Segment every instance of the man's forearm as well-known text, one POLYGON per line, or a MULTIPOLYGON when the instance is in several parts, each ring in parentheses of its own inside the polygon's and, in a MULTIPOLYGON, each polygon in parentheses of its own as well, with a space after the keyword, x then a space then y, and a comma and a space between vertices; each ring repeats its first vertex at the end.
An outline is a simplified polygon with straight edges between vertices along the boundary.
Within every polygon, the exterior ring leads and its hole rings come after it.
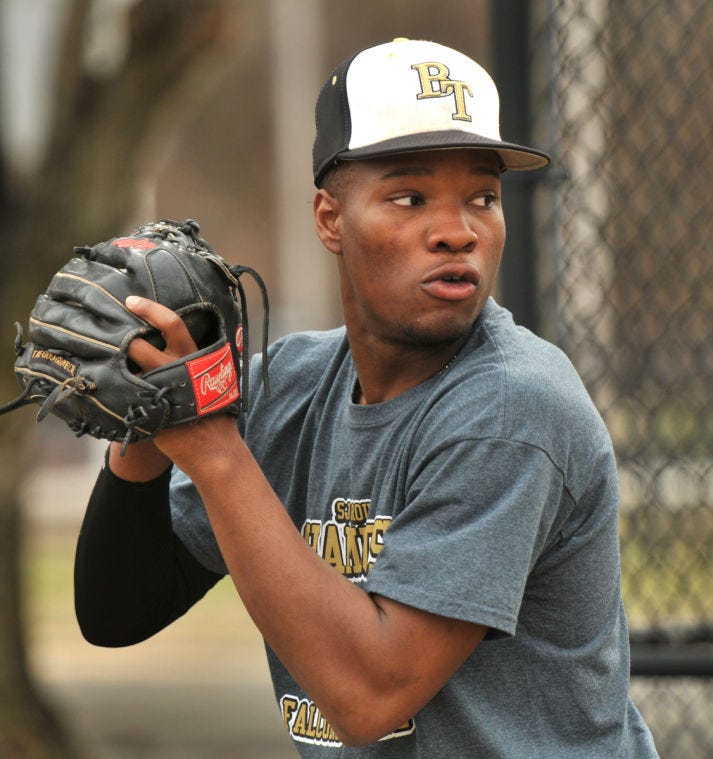
POLYGON ((105 646, 125 646, 146 639, 180 616, 221 577, 202 567, 189 553, 172 531, 168 495, 169 472, 148 482, 134 483, 121 479, 105 467, 100 474, 91 495, 78 540, 75 564, 75 604, 78 622, 86 639, 95 644, 105 646))
POLYGON ((207 509, 211 524, 234 583, 250 615, 278 657, 315 702, 345 742, 375 741, 410 717, 432 697, 478 643, 486 630, 479 626, 440 617, 383 598, 373 597, 338 573, 307 545, 232 423, 213 417, 187 431, 171 430, 157 440, 195 484, 207 509))

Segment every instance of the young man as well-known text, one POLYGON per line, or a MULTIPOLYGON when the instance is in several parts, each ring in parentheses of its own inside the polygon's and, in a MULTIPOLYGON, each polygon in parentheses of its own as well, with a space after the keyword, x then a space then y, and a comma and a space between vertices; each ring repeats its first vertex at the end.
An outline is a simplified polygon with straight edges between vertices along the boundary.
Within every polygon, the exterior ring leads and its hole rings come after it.
MULTIPOLYGON (((178 617, 227 572, 266 642, 274 685, 284 720, 302 756, 545 758, 655 757, 651 735, 628 697, 628 637, 620 591, 616 465, 607 431, 570 363, 559 350, 518 327, 491 297, 505 240, 500 175, 504 169, 533 169, 548 163, 545 154, 500 140, 497 90, 485 71, 462 54, 432 42, 397 40, 360 52, 335 70, 319 96, 314 154, 316 232, 339 266, 345 329, 296 335, 278 341, 270 350, 271 395, 257 391, 239 427, 226 415, 162 432, 154 442, 134 444, 122 457, 113 443, 89 505, 78 546, 76 580, 77 613, 86 638, 100 645, 126 645, 146 638, 178 617)), ((180 318, 154 302, 133 298, 126 305, 162 330, 168 347, 162 352, 136 339, 130 355, 145 371, 195 349, 180 318)))

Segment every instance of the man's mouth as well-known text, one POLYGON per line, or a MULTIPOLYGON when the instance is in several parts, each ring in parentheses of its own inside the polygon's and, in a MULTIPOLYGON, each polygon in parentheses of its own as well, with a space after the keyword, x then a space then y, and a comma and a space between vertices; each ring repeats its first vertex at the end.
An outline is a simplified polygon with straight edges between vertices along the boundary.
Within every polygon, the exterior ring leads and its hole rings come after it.
POLYGON ((452 281, 456 282, 461 281, 469 282, 477 287, 480 283, 481 276, 478 268, 473 263, 459 262, 452 261, 441 265, 430 271, 424 278, 424 283, 435 280, 452 281))
POLYGON ((449 275, 441 278, 443 281, 450 282, 456 282, 469 281, 464 278, 459 276, 453 275, 449 275))
POLYGON ((471 298, 477 290, 480 284, 480 272, 474 265, 462 263, 451 263, 440 266, 429 273, 422 282, 423 289, 433 297, 443 300, 457 301, 471 298))

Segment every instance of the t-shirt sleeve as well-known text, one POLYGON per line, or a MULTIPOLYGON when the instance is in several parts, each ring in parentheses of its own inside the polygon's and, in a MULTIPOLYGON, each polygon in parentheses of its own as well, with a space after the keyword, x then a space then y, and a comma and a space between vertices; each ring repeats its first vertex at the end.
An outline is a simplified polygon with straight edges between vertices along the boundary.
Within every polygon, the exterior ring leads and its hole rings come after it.
POLYGON ((206 569, 217 574, 226 575, 228 571, 200 496, 192 482, 185 473, 174 467, 170 491, 170 505, 172 528, 177 537, 195 559, 206 569))
POLYGON ((433 613, 469 621, 490 627, 492 636, 513 636, 529 572, 546 541, 563 493, 561 473, 541 449, 527 444, 500 439, 465 439, 439 448, 417 465, 409 484, 405 508, 394 519, 386 533, 382 550, 368 577, 367 590, 433 613))

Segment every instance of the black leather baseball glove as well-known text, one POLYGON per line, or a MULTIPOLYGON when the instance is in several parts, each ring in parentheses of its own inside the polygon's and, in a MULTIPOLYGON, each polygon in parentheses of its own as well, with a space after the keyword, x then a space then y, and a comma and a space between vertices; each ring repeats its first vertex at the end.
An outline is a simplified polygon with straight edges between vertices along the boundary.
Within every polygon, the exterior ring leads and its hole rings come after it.
MULTIPOLYGON (((63 419, 75 433, 127 444, 152 437, 162 429, 189 422, 214 413, 236 414, 247 406, 248 394, 248 329, 245 296, 239 277, 248 272, 262 290, 264 310, 263 354, 267 344, 268 301, 265 286, 259 275, 250 267, 227 264, 199 235, 199 225, 191 219, 181 223, 165 220, 140 227, 130 236, 75 249, 76 254, 54 276, 46 292, 38 297, 29 319, 29 341, 23 342, 22 326, 17 325, 15 373, 22 389, 20 397, 0 408, 1 414, 32 402, 40 405, 38 422, 50 412, 63 419), (197 352, 144 374, 127 357, 128 346, 135 337, 142 337, 158 347, 163 347, 161 333, 125 308, 125 298, 134 294, 155 300, 182 315, 198 348, 197 352)), ((266 364, 263 379, 267 383, 266 364)))

